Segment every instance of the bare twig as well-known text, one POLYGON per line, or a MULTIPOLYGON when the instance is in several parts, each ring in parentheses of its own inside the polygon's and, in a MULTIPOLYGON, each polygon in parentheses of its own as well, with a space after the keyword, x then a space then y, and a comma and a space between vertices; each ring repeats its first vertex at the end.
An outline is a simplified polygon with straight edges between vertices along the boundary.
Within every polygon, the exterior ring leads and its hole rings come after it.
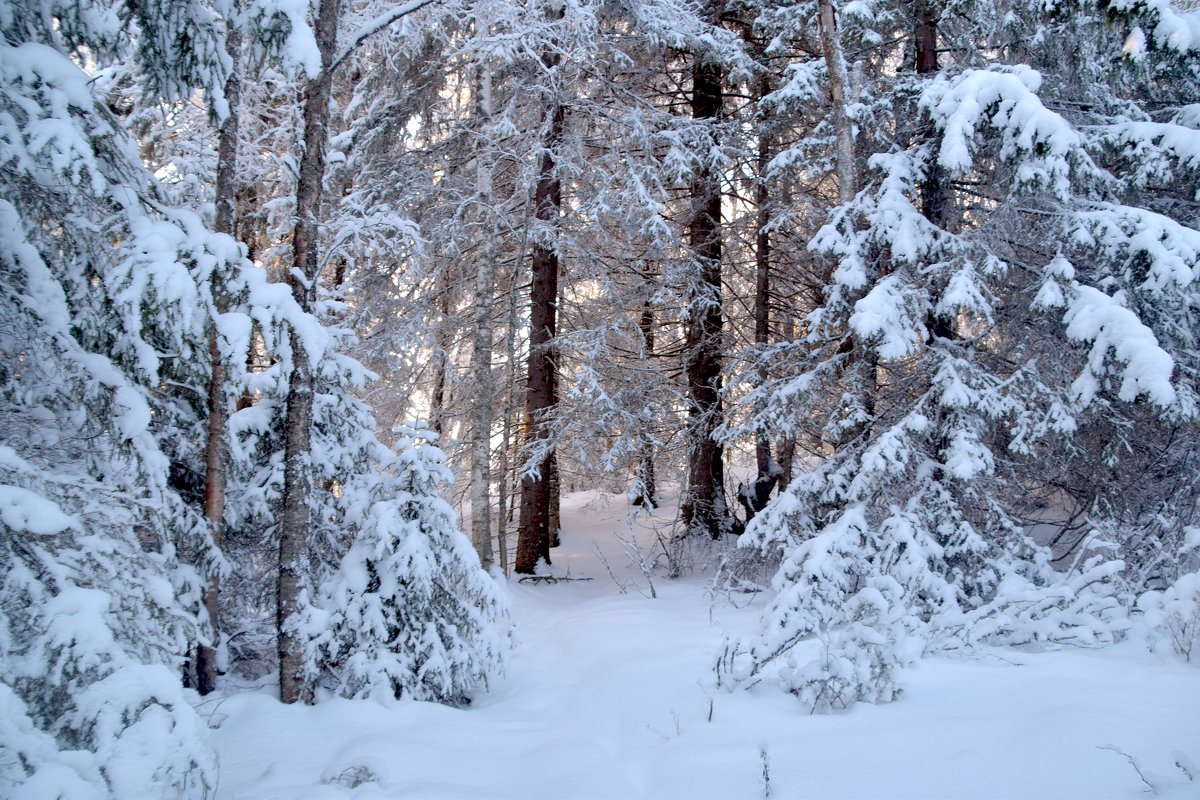
POLYGON ((1147 778, 1142 769, 1138 761, 1131 755, 1121 750, 1117 747, 1113 745, 1096 746, 1098 749, 1111 751, 1125 758, 1141 780, 1148 787, 1147 791, 1154 795, 1158 795, 1158 787, 1147 778))

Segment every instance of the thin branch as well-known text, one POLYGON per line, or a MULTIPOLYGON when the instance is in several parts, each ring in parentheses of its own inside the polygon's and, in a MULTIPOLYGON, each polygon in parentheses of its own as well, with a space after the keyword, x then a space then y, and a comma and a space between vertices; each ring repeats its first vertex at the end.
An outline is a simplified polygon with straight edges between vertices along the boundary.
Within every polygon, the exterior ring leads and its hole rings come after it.
POLYGON ((328 66, 328 70, 332 75, 351 53, 369 37, 381 31, 402 18, 440 0, 410 0, 410 2, 391 11, 367 23, 355 33, 347 44, 328 66))

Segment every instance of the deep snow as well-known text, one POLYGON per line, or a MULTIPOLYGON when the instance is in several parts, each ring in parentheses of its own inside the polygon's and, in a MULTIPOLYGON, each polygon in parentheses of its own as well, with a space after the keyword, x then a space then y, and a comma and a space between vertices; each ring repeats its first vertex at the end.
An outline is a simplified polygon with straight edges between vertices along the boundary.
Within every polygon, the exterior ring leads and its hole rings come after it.
MULTIPOLYGON (((904 675, 905 694, 887 706, 858 705, 840 715, 810 716, 792 697, 769 686, 731 693, 715 688, 711 667, 726 632, 738 634, 757 626, 761 600, 712 598, 706 577, 653 578, 657 599, 617 538, 629 532, 625 499, 589 491, 563 498, 563 546, 555 551, 552 574, 592 580, 539 584, 509 583, 516 645, 505 677, 465 710, 408 701, 388 707, 365 701, 328 700, 311 707, 280 705, 271 687, 237 690, 207 704, 221 763, 217 798, 247 800, 318 798, 764 798, 787 798, 1134 798, 1148 796, 1153 783, 1159 797, 1200 798, 1200 668, 1146 653, 1136 640, 1103 651, 992 652, 973 659, 929 658, 904 675)), ((647 550, 653 537, 643 518, 636 527, 647 550)), ((655 514, 656 525, 666 526, 671 511, 655 514)))

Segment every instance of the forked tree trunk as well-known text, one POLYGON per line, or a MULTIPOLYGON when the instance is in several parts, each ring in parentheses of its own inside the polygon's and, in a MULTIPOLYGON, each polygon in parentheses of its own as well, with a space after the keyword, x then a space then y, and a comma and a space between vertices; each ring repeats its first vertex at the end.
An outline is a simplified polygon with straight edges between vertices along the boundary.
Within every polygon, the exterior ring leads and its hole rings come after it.
MULTIPOLYGON (((532 574, 540 558, 550 564, 552 491, 551 484, 552 458, 546 447, 550 438, 548 415, 556 403, 553 342, 556 332, 559 260, 555 244, 541 241, 533 248, 531 260, 532 276, 529 349, 525 412, 527 452, 542 452, 534 466, 536 474, 524 476, 521 483, 520 517, 515 569, 517 573, 532 574)), ((562 139, 566 109, 558 103, 551 110, 534 199, 536 219, 552 227, 560 212, 562 199, 554 153, 562 139)), ((545 59, 551 69, 558 61, 558 56, 545 59)))
MULTIPOLYGON (((219 550, 223 544, 228 445, 226 439, 230 401, 226 389, 226 370, 220 351, 217 329, 214 323, 209 330, 209 349, 211 365, 207 397, 208 426, 207 430, 204 510, 214 545, 219 550)), ((215 231, 236 237, 238 194, 237 165, 237 144, 239 132, 240 78, 240 34, 232 25, 225 42, 232 61, 232 68, 224 89, 230 112, 220 128, 215 192, 216 204, 215 231)), ((219 574, 210 576, 203 600, 210 621, 212 643, 198 648, 196 659, 196 688, 203 695, 215 690, 217 675, 217 646, 221 634, 219 610, 221 585, 219 574)), ((221 315, 229 310, 229 299, 224 287, 213 285, 212 290, 216 312, 221 315)))
MULTIPOLYGON (((706 163, 691 184, 693 206, 688 235, 697 273, 689 280, 687 316, 685 326, 687 353, 686 372, 689 396, 689 446, 687 495, 680 512, 688 534, 703 534, 717 539, 732 528, 724 490, 724 475, 721 445, 712 437, 722 415, 721 388, 722 352, 722 284, 721 197, 719 177, 706 163)), ((701 58, 693 66, 691 108, 694 120, 715 121, 722 106, 722 72, 719 65, 701 58)), ((716 146, 716 137, 713 133, 712 144, 716 146)))
MULTIPOLYGON (((297 611, 311 528, 310 505, 312 490, 311 453, 311 431, 315 382, 314 367, 300 337, 294 330, 290 337, 293 362, 285 425, 284 491, 279 526, 279 565, 277 589, 277 620, 280 679, 280 697, 283 703, 311 702, 312 694, 303 677, 303 643, 288 627, 289 620, 297 611)), ((313 312, 319 275, 318 230, 328 134, 331 87, 330 66, 336 49, 339 0, 321 0, 316 25, 316 39, 323 66, 319 74, 306 82, 304 101, 304 146, 299 168, 296 202, 296 219, 293 235, 293 267, 288 277, 293 296, 303 311, 313 312)))

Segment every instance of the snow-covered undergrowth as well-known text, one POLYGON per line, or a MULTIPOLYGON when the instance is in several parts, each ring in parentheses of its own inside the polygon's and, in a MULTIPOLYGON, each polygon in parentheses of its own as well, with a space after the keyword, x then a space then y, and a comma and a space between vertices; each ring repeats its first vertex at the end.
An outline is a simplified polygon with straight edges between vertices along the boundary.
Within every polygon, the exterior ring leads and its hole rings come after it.
MULTIPOLYGON (((706 574, 672 581, 646 576, 628 555, 629 530, 624 498, 585 492, 564 498, 564 543, 554 554, 553 575, 583 578, 550 585, 509 583, 516 644, 506 677, 464 709, 414 701, 390 705, 335 699, 309 707, 280 705, 268 687, 248 691, 229 686, 224 697, 205 704, 220 762, 217 798, 237 798, 705 798, 808 797, 831 798, 1087 798, 1194 797, 1200 788, 1200 671, 1164 647, 1152 654, 1138 635, 1105 649, 1044 652, 979 647, 968 655, 928 657, 897 673, 900 697, 887 705, 856 704, 847 712, 813 716, 797 698, 765 686, 729 693, 716 688, 712 665, 726 635, 746 635, 757 628, 766 598, 747 594, 713 596, 706 574)), ((655 533, 642 522, 637 523, 638 541, 649 554, 655 533)), ((799 644, 802 655, 817 657, 819 640, 799 644)), ((660 528, 668 524, 671 510, 655 515, 660 528)))

